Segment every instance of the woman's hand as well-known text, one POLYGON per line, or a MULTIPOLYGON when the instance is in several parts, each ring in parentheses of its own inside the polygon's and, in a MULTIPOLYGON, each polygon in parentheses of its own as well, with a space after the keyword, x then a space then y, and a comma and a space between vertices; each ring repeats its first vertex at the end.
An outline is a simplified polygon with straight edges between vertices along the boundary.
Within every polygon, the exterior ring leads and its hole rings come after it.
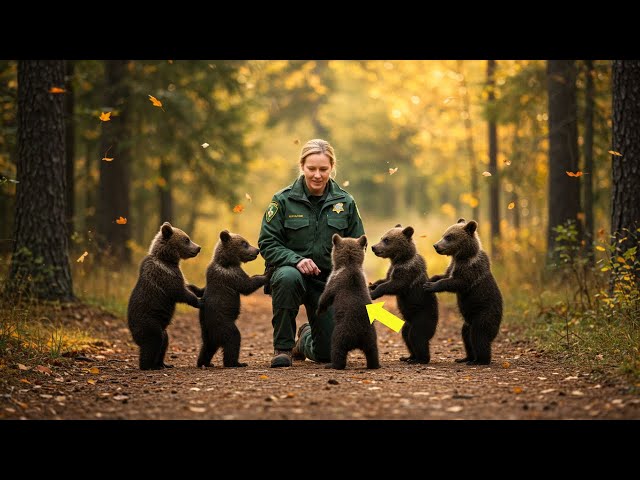
POLYGON ((320 269, 317 266, 313 260, 308 258, 306 258, 297 263, 296 267, 302 274, 309 275, 317 275, 321 273, 320 269))

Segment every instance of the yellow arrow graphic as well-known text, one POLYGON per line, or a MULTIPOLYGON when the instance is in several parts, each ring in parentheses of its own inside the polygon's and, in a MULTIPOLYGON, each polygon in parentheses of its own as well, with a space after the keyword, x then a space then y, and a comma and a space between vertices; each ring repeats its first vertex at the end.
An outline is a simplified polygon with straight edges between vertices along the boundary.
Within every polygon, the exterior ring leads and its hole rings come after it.
POLYGON ((371 323, 375 320, 377 320, 396 332, 399 332, 403 325, 404 321, 383 308, 384 302, 379 302, 372 304, 367 304, 366 307, 369 318, 371 323))

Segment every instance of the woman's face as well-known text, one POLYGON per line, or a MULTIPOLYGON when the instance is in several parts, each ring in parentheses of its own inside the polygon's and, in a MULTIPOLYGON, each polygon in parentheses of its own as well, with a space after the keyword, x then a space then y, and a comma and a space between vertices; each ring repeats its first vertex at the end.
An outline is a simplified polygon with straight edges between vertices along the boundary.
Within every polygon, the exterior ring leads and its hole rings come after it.
POLYGON ((306 157, 303 169, 306 185, 311 195, 319 196, 323 194, 326 185, 329 180, 331 171, 331 164, 330 159, 325 153, 317 153, 315 154, 311 154, 306 157))

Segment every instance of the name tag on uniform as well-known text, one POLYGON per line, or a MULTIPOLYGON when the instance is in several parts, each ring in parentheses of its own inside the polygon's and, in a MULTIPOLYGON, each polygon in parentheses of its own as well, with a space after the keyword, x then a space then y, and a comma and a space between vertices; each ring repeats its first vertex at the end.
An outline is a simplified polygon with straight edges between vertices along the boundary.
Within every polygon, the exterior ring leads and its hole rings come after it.
POLYGON ((290 214, 289 213, 288 218, 304 218, 304 215, 302 214, 290 214))

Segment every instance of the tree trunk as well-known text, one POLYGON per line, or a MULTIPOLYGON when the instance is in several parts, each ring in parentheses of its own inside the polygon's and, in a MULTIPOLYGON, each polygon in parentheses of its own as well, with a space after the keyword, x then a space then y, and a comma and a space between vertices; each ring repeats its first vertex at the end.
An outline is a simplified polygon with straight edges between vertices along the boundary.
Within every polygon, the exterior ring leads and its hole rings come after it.
POLYGON ((499 256, 498 246, 501 234, 500 229, 499 178, 497 164, 497 125, 495 117, 495 78, 496 60, 488 60, 487 67, 488 107, 488 125, 489 147, 489 160, 488 171, 492 175, 489 179, 489 202, 491 229, 491 253, 494 258, 499 256))
POLYGON ((591 265, 595 265, 594 248, 593 250, 594 228, 593 189, 593 180, 595 175, 593 157, 593 145, 594 131, 593 124, 595 91, 594 82, 595 69, 592 60, 585 60, 585 101, 584 124, 584 142, 583 146, 584 162, 584 169, 585 175, 583 176, 584 190, 585 232, 586 250, 586 254, 591 265))
POLYGON ((463 62, 458 59, 457 64, 458 72, 461 77, 459 88, 460 95, 462 98, 462 109, 461 114, 463 118, 466 132, 466 146, 470 164, 471 188, 471 193, 475 201, 472 207, 472 218, 479 222, 479 203, 480 199, 479 192, 478 169, 474 149, 472 125, 470 115, 470 103, 468 89, 463 71, 463 62))
POLYGON ((65 71, 65 87, 66 93, 64 94, 65 122, 65 141, 66 173, 66 216, 67 232, 69 239, 69 245, 72 244, 71 239, 75 231, 74 223, 75 209, 75 139, 74 116, 74 98, 73 85, 74 69, 75 65, 73 60, 67 60, 65 71))
POLYGON ((564 224, 568 221, 575 221, 579 230, 581 225, 577 220, 580 201, 580 177, 569 177, 566 172, 578 172, 577 118, 575 65, 573 60, 548 60, 547 65, 547 71, 549 115, 549 169, 548 224, 547 238, 548 258, 553 261, 556 255, 554 251, 556 244, 554 227, 564 224))
POLYGON ((8 293, 33 296, 42 299, 69 301, 74 300, 68 255, 68 241, 65 218, 65 147, 64 96, 48 91, 53 87, 64 87, 65 64, 60 60, 18 61, 18 148, 16 205, 14 235, 15 241, 7 289, 8 293))
POLYGON ((171 166, 163 157, 160 162, 160 177, 162 179, 158 188, 160 204, 160 224, 166 221, 171 223, 175 221, 173 217, 173 203, 171 187, 171 166))
POLYGON ((127 243, 131 237, 129 220, 130 204, 129 190, 130 184, 130 138, 128 124, 128 103, 130 94, 127 80, 128 74, 127 69, 128 61, 118 60, 105 61, 105 74, 106 80, 104 101, 106 108, 112 112, 111 121, 102 122, 102 142, 101 155, 113 159, 113 161, 100 161, 100 177, 98 193, 97 218, 97 227, 98 239, 103 254, 115 256, 119 262, 129 263, 132 257, 127 243), (127 219, 127 224, 118 224, 115 220, 122 216, 127 219))
MULTIPOLYGON (((612 213, 611 222, 612 234, 618 239, 626 239, 617 244, 618 250, 622 253, 633 247, 639 247, 639 238, 640 234, 637 230, 640 226, 640 188, 638 188, 638 178, 640 174, 640 60, 614 60, 612 70, 613 100, 613 150, 623 156, 612 155, 612 213)), ((638 270, 635 277, 638 279, 638 270)))

